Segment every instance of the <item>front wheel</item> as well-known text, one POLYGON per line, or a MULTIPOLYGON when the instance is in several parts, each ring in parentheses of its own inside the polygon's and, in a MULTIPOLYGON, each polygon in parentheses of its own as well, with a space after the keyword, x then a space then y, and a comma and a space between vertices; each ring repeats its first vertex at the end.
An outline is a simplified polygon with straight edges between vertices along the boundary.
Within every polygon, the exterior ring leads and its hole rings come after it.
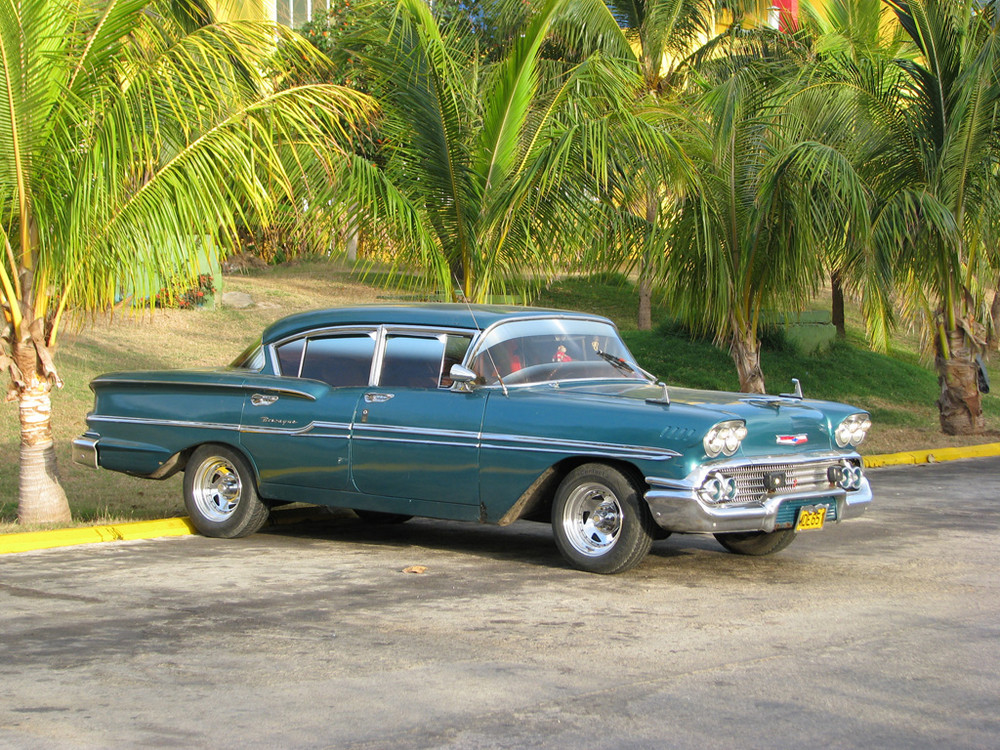
POLYGON ((655 524, 635 483, 615 468, 602 464, 585 464, 571 471, 558 487, 552 509, 552 523, 555 540, 560 552, 574 567, 591 573, 610 574, 623 572, 637 565, 649 552, 653 539, 655 524))
POLYGON ((184 493, 185 505, 194 526, 206 537, 233 538, 246 536, 259 530, 268 518, 269 510, 259 498, 256 488, 253 473, 243 456, 234 450, 223 445, 205 445, 198 448, 187 462, 184 479, 184 493))
POLYGON ((794 529, 786 529, 770 532, 718 533, 714 535, 721 545, 729 551, 738 554, 753 556, 764 556, 773 554, 784 549, 791 544, 795 537, 796 533, 794 529))

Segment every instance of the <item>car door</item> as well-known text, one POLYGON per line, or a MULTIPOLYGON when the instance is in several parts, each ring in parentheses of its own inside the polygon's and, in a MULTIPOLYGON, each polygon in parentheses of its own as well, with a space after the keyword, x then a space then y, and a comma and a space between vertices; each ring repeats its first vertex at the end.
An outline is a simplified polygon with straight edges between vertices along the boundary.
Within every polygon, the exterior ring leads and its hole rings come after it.
POLYGON ((310 398, 263 387, 249 389, 245 400, 241 430, 241 442, 258 467, 262 493, 265 497, 292 501, 335 502, 337 492, 354 490, 350 475, 350 431, 357 403, 367 389, 371 378, 378 333, 377 328, 332 330, 279 343, 275 348, 279 378, 269 379, 290 389, 308 387, 310 398))
POLYGON ((385 334, 380 361, 376 374, 377 385, 365 390, 359 403, 352 434, 351 470, 355 487, 364 494, 478 507, 479 499, 479 445, 482 421, 488 394, 486 388, 464 393, 450 390, 449 370, 452 364, 460 362, 471 340, 469 332, 419 331, 389 331, 385 334))

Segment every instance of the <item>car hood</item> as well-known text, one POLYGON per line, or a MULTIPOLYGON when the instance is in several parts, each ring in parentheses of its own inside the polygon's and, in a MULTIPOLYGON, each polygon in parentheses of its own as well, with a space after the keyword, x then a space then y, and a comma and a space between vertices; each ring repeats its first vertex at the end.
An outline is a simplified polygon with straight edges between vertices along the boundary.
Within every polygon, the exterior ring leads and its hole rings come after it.
POLYGON ((572 393, 576 398, 608 401, 609 407, 614 403, 643 404, 647 410, 663 410, 666 421, 680 420, 703 435, 714 424, 721 421, 738 419, 746 422, 748 434, 742 445, 742 453, 750 455, 768 455, 803 450, 829 449, 834 446, 832 433, 843 418, 860 410, 845 404, 790 397, 700 390, 668 387, 665 394, 663 386, 630 382, 559 384, 558 389, 568 395, 572 393))

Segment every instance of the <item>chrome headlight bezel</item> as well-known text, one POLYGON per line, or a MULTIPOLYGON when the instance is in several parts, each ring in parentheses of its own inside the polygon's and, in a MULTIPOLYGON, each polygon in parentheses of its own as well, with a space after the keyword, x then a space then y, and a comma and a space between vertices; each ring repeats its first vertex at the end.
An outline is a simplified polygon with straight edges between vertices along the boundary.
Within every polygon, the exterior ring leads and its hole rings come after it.
POLYGON ((727 477, 718 472, 713 472, 707 476, 699 491, 703 500, 712 504, 717 504, 731 502, 737 497, 738 491, 738 486, 735 478, 727 477))
POLYGON ((838 425, 834 432, 834 437, 838 447, 843 448, 860 445, 864 440, 872 424, 869 413, 860 412, 848 416, 838 425))
POLYGON ((741 420, 728 420, 716 424, 707 432, 703 439, 703 446, 708 457, 715 458, 721 455, 732 456, 738 451, 743 440, 747 434, 746 424, 741 420))

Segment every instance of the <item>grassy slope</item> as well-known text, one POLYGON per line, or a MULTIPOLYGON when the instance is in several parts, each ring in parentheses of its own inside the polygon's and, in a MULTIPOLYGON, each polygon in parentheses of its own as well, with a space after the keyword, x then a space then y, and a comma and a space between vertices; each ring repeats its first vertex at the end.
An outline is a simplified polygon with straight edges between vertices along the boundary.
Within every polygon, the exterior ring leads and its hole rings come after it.
MULTIPOLYGON (((82 524, 169 516, 183 513, 180 476, 157 482, 77 466, 70 461, 69 440, 85 431, 84 417, 93 404, 87 383, 99 373, 116 370, 216 366, 230 361, 268 323, 291 312, 327 306, 373 302, 397 292, 377 290, 326 263, 315 260, 272 269, 260 275, 226 277, 224 290, 250 292, 258 305, 246 310, 223 309, 158 312, 156 316, 119 314, 112 321, 102 318, 64 336, 56 359, 67 386, 54 395, 54 427, 61 475, 76 519, 82 524)), ((770 391, 789 390, 791 376, 799 378, 808 397, 849 401, 872 411, 876 426, 865 448, 869 453, 1000 440, 996 433, 969 439, 949 439, 937 432, 936 377, 911 350, 885 356, 871 353, 854 340, 853 345, 840 344, 826 354, 806 358, 780 346, 764 352, 763 365, 770 391)), ((738 384, 728 353, 706 341, 692 340, 665 327, 653 332, 635 331, 635 296, 630 285, 615 277, 564 280, 544 292, 536 304, 598 312, 615 320, 642 365, 674 385, 733 390, 738 384)), ((0 406, 0 532, 18 530, 12 523, 16 512, 18 440, 15 404, 0 406)), ((984 401, 989 425, 1000 424, 1000 403, 988 396, 984 401)), ((661 305, 654 317, 665 318, 667 311, 661 305)), ((994 373, 994 382, 1000 383, 1000 373, 994 373)))

